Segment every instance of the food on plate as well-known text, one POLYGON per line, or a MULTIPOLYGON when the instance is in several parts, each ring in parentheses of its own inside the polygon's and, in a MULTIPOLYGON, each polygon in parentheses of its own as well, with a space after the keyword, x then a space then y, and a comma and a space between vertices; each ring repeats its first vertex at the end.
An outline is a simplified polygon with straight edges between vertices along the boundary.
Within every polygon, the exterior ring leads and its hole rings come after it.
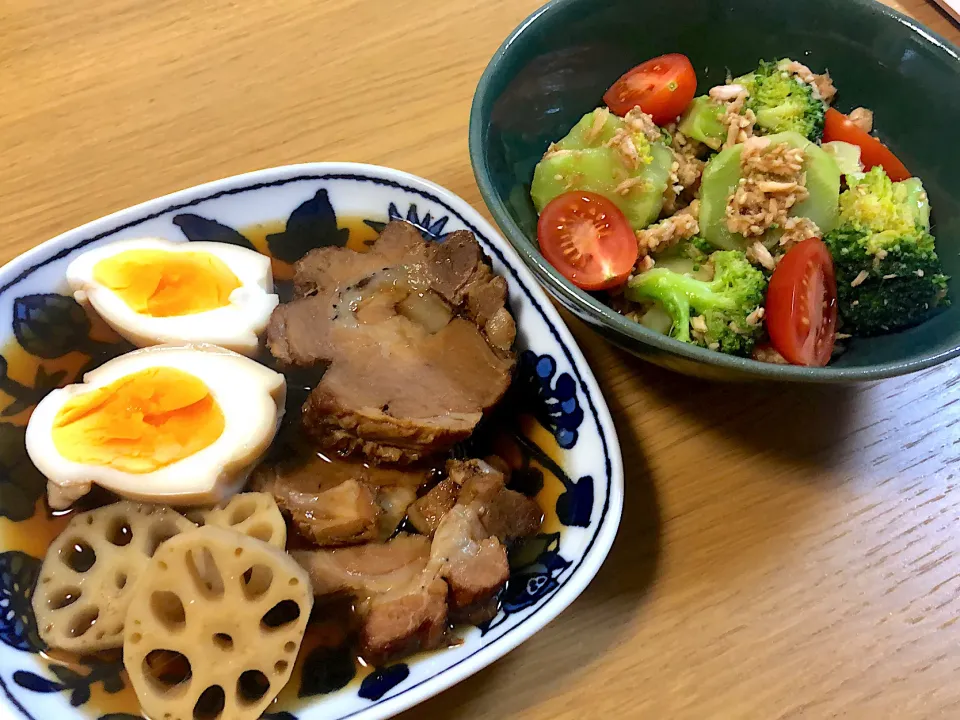
POLYGON ((621 76, 604 95, 604 103, 619 116, 627 115, 634 107, 640 107, 643 112, 651 116, 656 124, 665 124, 676 120, 692 99, 696 91, 697 80, 695 71, 687 56, 675 53, 658 57, 640 64, 621 76))
POLYGON ((278 307, 268 326, 268 348, 283 367, 327 367, 303 408, 303 423, 308 434, 325 449, 343 453, 358 451, 371 459, 387 462, 411 462, 447 450, 470 435, 485 412, 501 400, 511 381, 516 358, 512 348, 516 333, 515 322, 506 307, 506 281, 493 273, 472 233, 457 230, 440 243, 427 243, 411 225, 396 221, 388 225, 368 253, 358 253, 348 248, 328 247, 313 250, 296 264, 294 300, 278 307))
POLYGON ((830 77, 790 58, 760 63, 756 69, 695 96, 698 78, 684 55, 669 54, 644 62, 623 75, 602 97, 605 105, 583 116, 564 138, 550 144, 535 170, 529 194, 540 216, 537 232, 542 256, 564 277, 582 290, 601 292, 615 310, 650 329, 694 345, 767 362, 823 366, 844 349, 844 340, 901 330, 922 323, 949 303, 947 281, 936 252, 930 217, 930 203, 922 184, 874 134, 874 113, 859 106, 846 115, 831 106, 838 92, 830 77))
POLYGON ((863 108, 857 108, 848 117, 831 107, 827 112, 824 133, 824 142, 844 142, 860 148, 863 170, 869 170, 877 166, 881 166, 892 181, 901 181, 910 178, 911 174, 899 159, 879 140, 870 134, 873 123, 873 113, 863 108))
POLYGON ((632 270, 638 255, 636 240, 630 227, 620 210, 603 196, 590 192, 581 191, 562 194, 550 201, 542 211, 538 225, 538 238, 541 251, 548 261, 566 277, 586 289, 599 290, 620 285, 632 270))
POLYGON ((761 315, 758 311, 763 305, 767 284, 765 275, 750 263, 743 252, 729 250, 716 252, 711 255, 712 277, 697 278, 692 266, 680 266, 675 269, 662 266, 637 275, 630 280, 624 294, 627 299, 638 304, 655 303, 658 312, 666 313, 670 321, 666 330, 675 339, 734 354, 749 354, 762 332, 761 315))
POLYGON ((792 248, 778 264, 770 280, 766 306, 767 328, 773 345, 788 362, 800 365, 823 366, 827 364, 833 351, 836 338, 837 314, 836 284, 834 264, 826 245, 818 238, 808 238, 792 248))
MULTIPOLYGON (((27 453, 48 480, 47 505, 71 513, 74 501, 98 508, 76 514, 46 553, 33 603, 42 638, 52 649, 87 653, 118 648, 145 717, 228 720, 259 717, 290 678, 309 622, 337 626, 335 634, 366 668, 417 652, 459 644, 456 626, 491 621, 510 576, 508 549, 540 532, 544 513, 536 500, 511 487, 511 464, 494 454, 492 429, 473 432, 508 392, 516 365, 516 326, 507 304, 507 282, 495 273, 472 233, 455 230, 440 243, 427 243, 413 225, 393 221, 366 253, 332 246, 308 253, 295 267, 293 300, 276 308, 268 324, 268 348, 259 361, 210 344, 159 344, 122 355, 85 374, 83 382, 50 392, 35 408, 26 431, 27 453), (287 378, 266 365, 278 365, 290 374, 293 406, 305 398, 301 412, 285 413, 287 378)), ((199 317, 234 292, 213 243, 190 243, 209 255, 198 268, 167 265, 150 289, 119 281, 147 277, 142 246, 122 243, 90 264, 115 295, 143 310, 188 301, 199 317), (198 277, 203 288, 192 301, 186 288, 198 277), (175 277, 185 280, 175 293, 164 290, 175 277), (220 290, 203 285, 214 276, 220 290)), ((632 233, 620 213, 621 230, 632 245, 632 233)))
POLYGON ((307 575, 287 553, 264 542, 233 531, 208 526, 181 535, 161 545, 136 586, 128 611, 123 644, 124 665, 146 716, 179 720, 203 717, 237 720, 256 720, 289 680, 314 602, 307 575))
POLYGON ((238 489, 272 442, 284 409, 286 383, 283 376, 246 357, 215 346, 156 346, 124 354, 85 374, 84 382, 50 392, 36 407, 26 429, 26 447, 32 461, 48 480, 48 501, 54 509, 64 509, 97 484, 126 498, 177 505, 215 503, 238 489))
POLYGON ((219 527, 236 531, 285 550, 287 538, 287 528, 278 506, 273 496, 269 493, 245 492, 234 496, 226 503, 207 510, 202 510, 195 513, 198 524, 219 527))
POLYGON ((510 576, 505 543, 538 533, 544 515, 534 500, 506 487, 504 475, 483 460, 449 461, 446 481, 452 489, 454 501, 443 509, 431 532, 432 538, 400 534, 384 545, 294 552, 295 559, 307 569, 318 597, 346 594, 354 598, 361 621, 361 649, 366 659, 383 660, 396 655, 439 646, 445 641, 448 618, 477 624, 494 616, 497 610, 496 597, 510 576))
POLYGON ((418 489, 426 485, 433 474, 433 468, 412 466, 394 467, 383 465, 373 465, 358 459, 295 451, 278 462, 264 464, 251 478, 252 487, 272 495, 282 512, 301 535, 321 547, 338 546, 376 540, 385 541, 393 535, 406 515, 408 507, 416 500, 418 489))
POLYGON ((248 355, 255 354, 271 313, 278 303, 278 296, 274 294, 270 259, 250 249, 218 242, 174 242, 158 238, 143 238, 116 242, 85 252, 69 264, 66 278, 78 302, 89 305, 118 333, 138 347, 169 343, 211 343, 248 355))
POLYGON ((804 232, 816 234, 816 229, 826 233, 836 225, 841 178, 836 162, 818 146, 791 130, 777 135, 752 138, 718 153, 708 163, 701 178, 699 212, 700 236, 716 248, 748 250, 759 241, 766 247, 790 246, 796 233, 786 225, 791 221, 805 224, 804 232))
POLYGON ((84 653, 120 647, 123 642, 124 622, 134 589, 148 562, 162 542, 196 528, 192 523, 172 509, 123 501, 75 515, 47 551, 33 599, 33 606, 41 639, 51 647, 84 653))
POLYGON ((583 117, 565 138, 551 145, 536 168, 530 194, 539 213, 555 198, 572 190, 597 193, 618 207, 634 230, 644 227, 658 216, 664 203, 664 194, 669 184, 673 159, 669 149, 660 141, 661 132, 649 117, 636 110, 621 119, 605 108, 599 108, 583 117))
POLYGON ((874 167, 860 179, 854 180, 840 198, 840 225, 824 237, 833 258, 836 269, 839 309, 846 332, 867 336, 886 333, 923 322, 933 309, 947 302, 947 276, 943 273, 930 230, 930 205, 919 178, 912 178, 894 183, 880 167, 874 167))

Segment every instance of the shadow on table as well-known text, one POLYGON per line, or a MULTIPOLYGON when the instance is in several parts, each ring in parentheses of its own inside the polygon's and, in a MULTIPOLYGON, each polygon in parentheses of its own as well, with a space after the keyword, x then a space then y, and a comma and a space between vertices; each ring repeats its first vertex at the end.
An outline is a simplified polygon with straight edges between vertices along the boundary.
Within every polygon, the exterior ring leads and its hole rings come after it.
POLYGON ((860 385, 819 385, 774 382, 730 383, 703 380, 674 373, 644 361, 620 349, 613 349, 622 365, 641 378, 640 382, 668 412, 675 412, 696 423, 706 432, 729 436, 732 443, 745 446, 748 452, 773 453, 787 461, 824 467, 829 466, 843 448, 844 440, 857 430, 858 405, 864 401, 860 385))
POLYGON ((491 704, 489 693, 510 694, 510 712, 516 712, 558 692, 587 666, 594 662, 625 636, 623 624, 638 613, 657 573, 661 541, 661 513, 649 468, 638 438, 613 397, 609 399, 621 444, 625 473, 624 508, 618 534, 607 558, 595 578, 576 601, 547 627, 504 658, 454 687, 399 716, 399 720, 436 720, 459 717, 461 713, 474 717, 494 717, 483 712, 491 704), (512 685, 522 677, 523 689, 512 685))

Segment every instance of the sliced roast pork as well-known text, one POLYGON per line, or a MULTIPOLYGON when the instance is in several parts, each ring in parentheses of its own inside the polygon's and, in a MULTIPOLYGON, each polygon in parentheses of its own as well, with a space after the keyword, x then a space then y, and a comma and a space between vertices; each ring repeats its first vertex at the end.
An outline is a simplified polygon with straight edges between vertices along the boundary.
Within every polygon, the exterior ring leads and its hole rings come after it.
POLYGON ((308 571, 316 597, 340 594, 350 595, 364 602, 372 597, 406 589, 419 582, 430 556, 430 541, 424 536, 401 534, 385 544, 372 544, 329 550, 295 551, 291 555, 308 571))
POLYGON ((496 537, 503 543, 536 534, 540 528, 543 516, 540 506, 533 500, 520 493, 505 487, 505 477, 502 471, 484 460, 473 459, 464 461, 452 460, 447 463, 448 477, 411 505, 408 509, 408 518, 415 529, 426 535, 434 535, 445 514, 457 504, 473 506, 487 534, 496 537))
POLYGON ((277 308, 268 327, 268 347, 281 364, 292 367, 329 366, 303 407, 304 429, 321 447, 346 453, 358 452, 375 461, 405 463, 447 450, 469 436, 485 412, 498 402, 509 386, 516 359, 513 346, 517 330, 506 305, 506 281, 493 273, 471 232, 453 232, 441 243, 426 243, 416 229, 403 222, 390 223, 368 253, 329 247, 312 251, 296 265, 296 299, 277 308))
POLYGON ((293 556, 309 572, 316 596, 344 594, 354 597, 361 624, 361 653, 371 662, 380 663, 402 654, 440 646, 446 641, 447 621, 479 623, 491 618, 497 613, 497 598, 509 577, 506 543, 539 532, 542 514, 536 502, 505 487, 504 474, 482 459, 448 462, 446 478, 408 508, 408 518, 424 535, 399 534, 384 545, 372 543, 346 548, 293 552, 293 556))
POLYGON ((369 465, 358 460, 304 454, 258 468, 252 479, 253 488, 273 494, 283 514, 289 518, 301 536, 321 547, 339 546, 371 541, 384 541, 393 534, 406 515, 408 507, 416 500, 418 488, 426 483, 432 472, 431 468, 413 467, 393 468, 369 465))
POLYGON ((448 612, 446 583, 427 567, 430 557, 430 541, 424 536, 401 534, 384 544, 370 544, 331 550, 295 551, 291 555, 308 571, 316 596, 348 595, 355 598, 357 611, 361 618, 360 649, 363 656, 377 665, 392 657, 441 646, 446 638, 448 612))

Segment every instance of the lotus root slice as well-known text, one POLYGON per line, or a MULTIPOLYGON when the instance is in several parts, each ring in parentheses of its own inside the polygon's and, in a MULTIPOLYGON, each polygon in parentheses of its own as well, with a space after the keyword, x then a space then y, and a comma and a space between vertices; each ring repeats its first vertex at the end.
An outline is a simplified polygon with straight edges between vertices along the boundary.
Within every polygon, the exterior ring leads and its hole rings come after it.
POLYGON ((135 587, 149 559, 164 541, 196 527, 189 520, 169 508, 123 501, 76 515, 49 547, 42 566, 33 603, 40 636, 48 646, 80 653, 85 653, 120 647, 123 642, 124 619, 135 587))
POLYGON ((286 547, 287 533, 286 524, 274 498, 270 493, 248 492, 236 495, 225 504, 205 511, 197 511, 188 515, 200 525, 209 525, 234 530, 282 549, 286 547))
POLYGON ((145 715, 160 720, 256 720, 289 680, 314 602, 308 574, 286 553, 257 539, 232 531, 209 525, 165 543, 151 561, 131 603, 127 618, 124 642, 124 664, 145 715))

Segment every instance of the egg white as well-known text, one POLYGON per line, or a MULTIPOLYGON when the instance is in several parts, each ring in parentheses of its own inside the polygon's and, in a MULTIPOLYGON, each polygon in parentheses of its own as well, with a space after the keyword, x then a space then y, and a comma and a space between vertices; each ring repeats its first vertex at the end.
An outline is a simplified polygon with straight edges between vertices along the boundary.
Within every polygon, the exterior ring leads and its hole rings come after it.
POLYGON ((211 345, 162 345, 131 352, 112 360, 86 374, 83 382, 52 391, 38 405, 31 416, 26 431, 26 449, 32 461, 48 480, 48 502, 53 509, 63 509, 88 492, 94 483, 129 499, 173 505, 213 504, 238 491, 272 442, 284 411, 286 388, 284 376, 242 355, 211 345), (60 454, 53 441, 52 431, 56 415, 68 400, 110 384, 126 376, 152 367, 170 367, 189 373, 204 383, 222 410, 225 424, 222 434, 209 446, 189 456, 150 473, 129 473, 110 467, 73 462, 60 454))
POLYGON ((210 343, 247 355, 253 355, 259 347, 259 337, 264 331, 274 308, 278 305, 278 297, 273 292, 273 279, 270 259, 254 250, 219 242, 175 242, 159 238, 142 238, 115 242, 86 252, 69 264, 65 275, 76 300, 83 305, 88 304, 120 335, 138 347, 145 347, 167 343, 210 343), (161 250, 171 252, 196 252, 209 253, 222 260, 241 283, 229 296, 229 304, 212 310, 180 316, 154 317, 136 312, 116 292, 94 280, 94 267, 102 260, 130 250, 161 250))

